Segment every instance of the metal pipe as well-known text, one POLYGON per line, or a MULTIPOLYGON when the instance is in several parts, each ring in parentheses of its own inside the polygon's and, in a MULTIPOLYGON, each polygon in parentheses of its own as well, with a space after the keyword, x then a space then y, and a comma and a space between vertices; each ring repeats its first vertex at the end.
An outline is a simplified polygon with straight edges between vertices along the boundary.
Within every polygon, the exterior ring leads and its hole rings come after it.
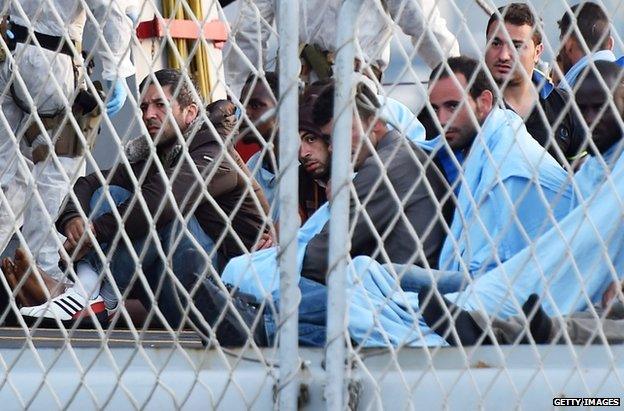
MULTIPOLYGON (((173 42, 180 55, 181 62, 177 57, 172 47, 168 44, 168 59, 169 67, 178 69, 182 67, 186 64, 186 60, 188 56, 188 51, 186 41, 183 39, 172 39, 173 42)), ((177 3, 176 0, 163 0, 162 4, 163 14, 165 18, 174 19, 184 19, 184 12, 181 3, 177 3)), ((166 39, 162 40, 166 42, 166 39)))
POLYGON ((338 15, 337 52, 335 67, 336 85, 334 107, 334 121, 332 133, 332 151, 331 188, 333 195, 330 213, 328 300, 326 367, 327 372, 326 397, 328 410, 342 410, 346 408, 345 395, 345 361, 346 357, 345 338, 347 302, 346 287, 347 266, 350 247, 349 226, 350 187, 352 176, 351 153, 351 134, 353 115, 352 83, 355 54, 355 47, 354 43, 356 22, 363 0, 344 0, 338 15))
POLYGON ((296 410, 299 388, 299 377, 300 361, 298 353, 298 308, 301 297, 297 279, 297 235, 300 224, 298 209, 298 155, 299 147, 298 126, 298 88, 300 65, 298 53, 299 13, 299 1, 280 0, 278 4, 279 64, 279 88, 280 96, 278 108, 279 142, 279 183, 278 192, 280 204, 279 233, 280 300, 279 315, 280 319, 279 348, 279 410, 296 410))
MULTIPOLYGON (((196 52, 193 58, 194 74, 199 88, 200 94, 204 100, 204 103, 210 103, 210 85, 208 55, 208 51, 202 41, 204 35, 200 35, 196 40, 197 44, 196 52)), ((194 15, 197 20, 203 34, 203 26, 206 21, 201 0, 189 0, 189 6, 194 15)))
POLYGON ((489 16, 495 12, 496 8, 485 2, 487 1, 484 0, 475 0, 475 1, 480 8, 489 16))

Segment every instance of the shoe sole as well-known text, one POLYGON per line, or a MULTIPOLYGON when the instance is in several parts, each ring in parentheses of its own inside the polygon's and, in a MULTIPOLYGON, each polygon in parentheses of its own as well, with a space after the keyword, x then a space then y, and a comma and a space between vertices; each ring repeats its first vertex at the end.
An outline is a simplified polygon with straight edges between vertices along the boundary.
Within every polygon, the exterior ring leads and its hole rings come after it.
MULTIPOLYGON (((65 328, 73 328, 78 321, 79 323, 76 328, 81 329, 90 329, 97 328, 92 317, 88 313, 78 318, 67 320, 58 320, 54 318, 44 318, 21 315, 25 322, 30 327, 36 326, 43 328, 59 328, 59 321, 63 326, 65 328)), ((108 327, 108 317, 106 312, 94 314, 96 319, 103 328, 108 327)))

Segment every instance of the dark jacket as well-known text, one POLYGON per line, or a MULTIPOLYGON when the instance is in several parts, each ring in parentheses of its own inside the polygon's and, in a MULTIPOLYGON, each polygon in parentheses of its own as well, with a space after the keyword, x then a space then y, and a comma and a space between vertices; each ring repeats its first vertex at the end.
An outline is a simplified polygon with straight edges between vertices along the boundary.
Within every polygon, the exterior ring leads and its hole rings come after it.
MULTIPOLYGON (((185 216, 197 205, 194 214, 203 230, 217 243, 223 238, 218 250, 228 259, 241 254, 251 247, 258 239, 268 206, 263 194, 236 151, 231 148, 227 150, 233 161, 223 156, 222 146, 205 124, 188 142, 188 158, 182 151, 171 159, 168 164, 158 163, 164 170, 164 175, 152 158, 131 164, 131 172, 121 163, 103 173, 111 185, 120 186, 135 194, 127 201, 116 207, 124 220, 124 228, 130 239, 143 239, 151 229, 147 217, 138 201, 132 201, 137 194, 145 200, 150 216, 155 219, 156 229, 161 229, 176 219, 176 208, 185 216), (136 178, 140 185, 136 190, 132 177, 136 178), (253 189, 249 191, 247 180, 253 183, 253 189), (169 188, 175 202, 168 196, 169 188), (207 189, 207 196, 202 190, 202 185, 207 189), (238 171, 234 163, 244 172, 238 171)), ((74 192, 87 217, 91 211, 89 205, 92 195, 101 185, 99 179, 94 173, 78 180, 74 186, 74 192)), ((97 240, 101 243, 108 243, 120 229, 117 219, 110 213, 93 220, 97 240)), ((58 230, 64 234, 66 222, 79 215, 77 207, 69 198, 59 215, 56 225, 58 230)))
POLYGON ((525 124, 528 131, 531 135, 542 147, 546 148, 549 152, 560 164, 564 162, 557 153, 556 149, 552 144, 552 137, 560 149, 564 157, 570 159, 577 155, 583 145, 585 134, 582 124, 573 109, 573 105, 566 107, 570 99, 569 93, 562 89, 558 88, 553 88, 546 98, 540 96, 539 101, 539 105, 535 105, 531 113, 525 120, 525 124))
POLYGON ((299 168, 299 212, 302 224, 327 201, 326 191, 324 187, 320 186, 318 182, 311 177, 307 172, 304 167, 300 165, 299 168))
MULTIPOLYGON (((350 209, 351 241, 351 256, 365 255, 373 257, 382 263, 405 263, 413 260, 415 264, 423 265, 420 252, 424 255, 430 266, 437 267, 439 254, 446 234, 443 228, 444 212, 445 207, 441 206, 448 194, 448 186, 438 169, 422 150, 395 131, 391 131, 383 137, 376 148, 381 164, 372 156, 366 158, 352 182, 359 201, 352 201, 350 209), (385 175, 389 181, 377 183, 385 175), (356 204, 361 203, 365 213, 356 204), (378 241, 378 235, 382 240, 382 245, 378 241)), ((318 234, 308 243, 303 261, 302 276, 324 283, 328 271, 329 221, 318 234)))

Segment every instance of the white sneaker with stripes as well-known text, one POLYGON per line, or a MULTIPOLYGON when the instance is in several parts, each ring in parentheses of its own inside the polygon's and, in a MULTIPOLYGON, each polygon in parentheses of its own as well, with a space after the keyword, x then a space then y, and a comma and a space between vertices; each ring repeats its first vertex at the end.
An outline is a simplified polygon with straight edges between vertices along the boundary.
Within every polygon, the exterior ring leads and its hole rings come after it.
POLYGON ((65 325, 70 325, 74 322, 81 319, 91 320, 90 310, 101 323, 105 323, 108 316, 103 299, 99 296, 95 299, 88 301, 72 287, 68 289, 62 294, 55 298, 41 305, 29 307, 21 307, 20 312, 27 322, 33 322, 43 317, 40 323, 52 325, 55 324, 57 320, 62 322, 65 325))

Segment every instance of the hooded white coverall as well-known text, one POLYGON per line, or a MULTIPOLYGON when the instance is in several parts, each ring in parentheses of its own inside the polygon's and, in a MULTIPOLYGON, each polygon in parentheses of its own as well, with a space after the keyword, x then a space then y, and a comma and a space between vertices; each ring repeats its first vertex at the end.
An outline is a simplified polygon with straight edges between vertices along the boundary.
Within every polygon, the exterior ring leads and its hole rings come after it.
MULTIPOLYGON (((394 22, 406 34, 410 36, 420 56, 430 67, 434 67, 446 58, 459 55, 459 47, 455 36, 447 29, 446 22, 441 16, 435 0, 364 0, 358 20, 358 31, 357 38, 360 48, 356 52, 359 59, 364 62, 375 66, 383 72, 388 65, 390 54, 390 47, 394 22)), ((267 41, 271 33, 271 28, 276 17, 277 0, 241 0, 238 20, 232 24, 232 33, 238 46, 254 67, 261 68, 266 62, 267 41)), ((321 49, 332 52, 336 52, 337 19, 342 0, 300 0, 300 20, 299 43, 315 45, 321 49)), ((246 78, 252 69, 242 58, 239 51, 232 48, 226 59, 226 81, 235 95, 239 95, 246 78)))
MULTIPOLYGON (((27 108, 32 106, 28 101, 32 99, 40 115, 52 114, 64 108, 63 99, 68 99, 70 107, 75 85, 72 57, 36 46, 32 43, 17 43, 12 55, 13 63, 9 55, 0 66, 0 101, 2 113, 0 117, 0 185, 4 196, 0 196, 0 250, 4 249, 12 235, 23 220, 22 233, 39 266, 58 279, 61 275, 58 265, 59 238, 54 225, 61 203, 79 175, 84 174, 84 157, 49 156, 46 160, 32 165, 32 149, 41 144, 49 144, 49 140, 41 133, 29 148, 20 130, 30 116, 16 104, 9 88, 13 83, 15 94, 27 108), (18 73, 24 83, 23 87, 16 78, 18 73), (10 216, 8 205, 12 209, 15 219, 10 216)), ((81 42, 87 17, 87 6, 93 17, 88 20, 96 29, 94 51, 101 61, 103 78, 114 83, 134 74, 135 70, 130 58, 129 47, 133 28, 131 20, 116 0, 11 0, 8 4, 8 9, 11 22, 51 36, 63 36, 65 32, 74 41, 81 42)), ((3 12, 7 12, 7 2, 4 2, 3 12)))

